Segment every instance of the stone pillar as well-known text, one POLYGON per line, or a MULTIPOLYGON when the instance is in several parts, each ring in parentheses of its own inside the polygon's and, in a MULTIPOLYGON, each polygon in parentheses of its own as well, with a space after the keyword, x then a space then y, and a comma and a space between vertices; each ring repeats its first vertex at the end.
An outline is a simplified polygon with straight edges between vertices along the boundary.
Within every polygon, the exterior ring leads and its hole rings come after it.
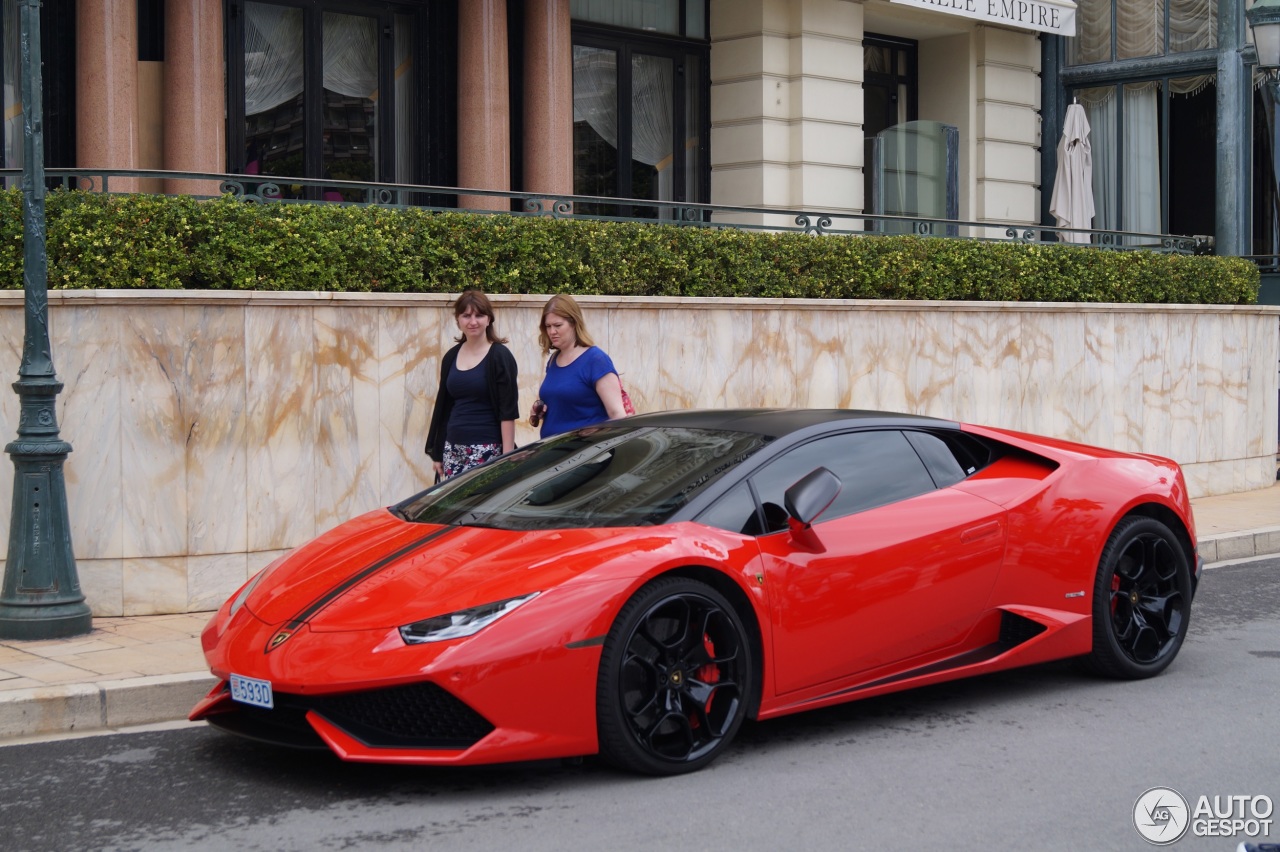
POLYGON ((573 192, 573 90, 571 21, 569 0, 526 0, 524 43, 523 154, 525 191, 567 196, 573 192))
MULTIPOLYGON (((222 8, 220 3, 203 0, 165 0, 165 60, 163 102, 165 124, 163 168, 174 171, 223 173, 226 168, 225 137, 225 93, 222 8)), ((166 192, 173 194, 218 195, 220 183, 213 181, 174 180, 166 181, 166 192)))
MULTIPOLYGON (((77 0, 76 50, 77 70, 76 161, 80 168, 138 168, 137 70, 138 55, 136 3, 116 0, 77 0)), ((108 184, 111 191, 136 191, 137 181, 116 179, 108 184)))
MULTIPOLYGON (((971 135, 974 140, 972 216, 977 220, 1034 225, 1039 219, 1038 149, 1041 145, 1040 96, 1040 51, 1036 33, 978 24, 970 41, 974 54, 974 124, 971 135)), ((966 186, 970 176, 961 173, 961 187, 966 186)), ((926 84, 922 73, 922 108, 926 84)), ((959 218, 970 218, 962 206, 959 218)), ((1057 146, 1056 137, 1043 144, 1057 146)), ((966 138, 965 128, 961 125, 961 140, 966 138)), ((961 141, 962 159, 966 143, 961 141)))
MULTIPOLYGON (((711 99, 717 105, 712 114, 712 203, 796 209, 807 208, 854 212, 862 210, 862 57, 863 5, 849 0, 809 0, 800 4, 783 0, 711 0, 711 99)), ((716 222, 786 226, 792 224, 787 217, 756 217, 717 214, 716 222)))
MULTIPOLYGON (((459 4, 458 181, 460 187, 503 191, 510 190, 510 133, 506 0, 468 0, 459 4)), ((459 196, 459 206, 472 209, 509 210, 510 204, 507 198, 475 196, 459 196)))

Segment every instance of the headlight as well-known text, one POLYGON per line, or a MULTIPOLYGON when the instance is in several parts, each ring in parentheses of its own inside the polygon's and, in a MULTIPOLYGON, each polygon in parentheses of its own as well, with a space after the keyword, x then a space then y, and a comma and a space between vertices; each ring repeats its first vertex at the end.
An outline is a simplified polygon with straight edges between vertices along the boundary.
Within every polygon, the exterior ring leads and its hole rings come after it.
POLYGON ((235 596, 231 603, 229 610, 229 615, 234 615, 244 604, 249 596, 265 577, 269 574, 285 559, 284 555, 275 559, 248 581, 235 596))
POLYGON ((268 572, 269 568, 258 572, 250 581, 245 584, 232 601, 229 610, 229 615, 235 615, 238 610, 242 607, 250 594, 268 572))
POLYGON ((406 644, 415 644, 442 641, 471 636, 509 612, 537 596, 539 591, 522 596, 503 600, 417 621, 399 628, 400 635, 406 644))

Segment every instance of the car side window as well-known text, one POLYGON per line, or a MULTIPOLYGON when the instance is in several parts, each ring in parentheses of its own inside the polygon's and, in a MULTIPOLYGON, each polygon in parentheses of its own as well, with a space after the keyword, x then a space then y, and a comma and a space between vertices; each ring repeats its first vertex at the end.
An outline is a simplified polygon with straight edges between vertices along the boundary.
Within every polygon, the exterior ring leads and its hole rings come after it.
POLYGON ((938 433, 910 430, 903 432, 927 467, 938 488, 944 488, 963 480, 985 467, 992 461, 992 452, 990 447, 975 437, 956 431, 938 433))
POLYGON ((905 435, 924 462, 938 488, 944 488, 961 481, 968 475, 948 445, 939 437, 931 433, 912 431, 906 431, 905 435))
POLYGON ((745 481, 734 488, 697 517, 697 521, 703 524, 736 533, 753 536, 761 534, 761 528, 755 500, 745 481))
POLYGON ((751 477, 751 482, 759 498, 767 534, 786 528, 786 514, 783 508, 785 490, 818 466, 826 467, 840 478, 842 485, 839 495, 819 520, 825 521, 906 499, 935 489, 935 484, 921 459, 902 432, 895 430, 846 433, 820 438, 797 447, 772 462, 751 477))

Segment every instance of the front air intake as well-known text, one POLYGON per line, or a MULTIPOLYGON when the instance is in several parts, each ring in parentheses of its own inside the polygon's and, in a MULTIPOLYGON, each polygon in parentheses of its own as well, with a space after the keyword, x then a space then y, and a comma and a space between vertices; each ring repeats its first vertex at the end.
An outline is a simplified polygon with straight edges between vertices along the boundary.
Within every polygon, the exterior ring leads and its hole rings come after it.
POLYGON ((369 691, 309 698, 310 708, 369 746, 423 748, 460 749, 470 747, 493 730, 494 726, 467 705, 435 683, 421 682, 369 691))
POLYGON ((276 693, 274 710, 233 703, 231 709, 206 717, 212 726, 253 739, 296 748, 326 748, 325 744, 306 720, 307 713, 313 711, 369 747, 465 750, 495 729, 485 718, 443 688, 429 681, 404 685, 336 695, 316 696, 276 693))

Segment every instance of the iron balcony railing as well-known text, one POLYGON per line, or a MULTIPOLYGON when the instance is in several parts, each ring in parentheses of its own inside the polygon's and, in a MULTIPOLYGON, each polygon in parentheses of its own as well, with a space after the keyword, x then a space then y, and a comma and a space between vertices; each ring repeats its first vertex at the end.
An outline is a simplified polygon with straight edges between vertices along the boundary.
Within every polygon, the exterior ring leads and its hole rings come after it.
MULTIPOLYGON (((809 234, 907 235, 1055 245, 1065 243, 1103 250, 1142 250, 1182 254, 1212 254, 1214 238, 1096 229, 1073 229, 1023 223, 998 223, 815 209, 787 209, 490 190, 453 187, 254 175, 145 170, 48 168, 45 173, 48 186, 103 193, 185 194, 204 199, 226 195, 251 203, 328 203, 519 215, 797 232, 809 234)), ((0 169, 6 187, 18 186, 21 169, 0 169)))

